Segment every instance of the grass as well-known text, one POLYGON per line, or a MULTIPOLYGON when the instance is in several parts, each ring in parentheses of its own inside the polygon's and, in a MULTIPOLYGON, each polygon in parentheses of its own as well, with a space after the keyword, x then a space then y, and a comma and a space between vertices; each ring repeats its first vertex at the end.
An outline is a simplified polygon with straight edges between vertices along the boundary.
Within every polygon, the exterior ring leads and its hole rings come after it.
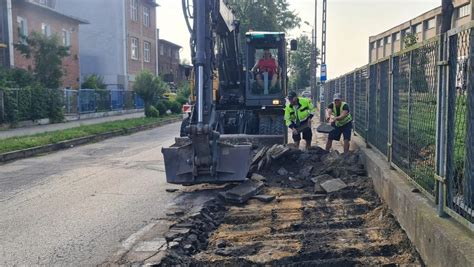
POLYGON ((6 138, 7 139, 0 139, 0 154, 20 150, 57 143, 68 140, 94 135, 122 129, 130 129, 141 126, 151 125, 170 118, 177 118, 181 115, 172 115, 158 118, 137 118, 101 123, 99 124, 82 126, 68 129, 49 132, 26 136, 6 138))

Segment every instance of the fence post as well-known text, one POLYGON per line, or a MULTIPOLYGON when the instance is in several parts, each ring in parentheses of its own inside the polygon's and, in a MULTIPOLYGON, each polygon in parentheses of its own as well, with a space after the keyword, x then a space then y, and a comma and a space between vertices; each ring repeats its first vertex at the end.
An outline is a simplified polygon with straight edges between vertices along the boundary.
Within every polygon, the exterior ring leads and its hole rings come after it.
POLYGON ((447 76, 448 72, 448 58, 447 54, 448 40, 449 40, 446 33, 440 36, 438 52, 438 56, 439 60, 438 65, 438 84, 437 88, 438 92, 437 107, 437 116, 436 139, 436 149, 437 153, 436 158, 436 172, 435 179, 436 177, 437 207, 438 214, 441 218, 445 216, 444 208, 445 202, 445 188, 446 166, 446 135, 447 131, 446 122, 446 102, 447 95, 446 93, 449 87, 447 86, 448 82, 447 76))
POLYGON ((365 125, 366 127, 365 132, 366 137, 365 139, 367 148, 371 148, 370 144, 369 143, 369 136, 370 120, 369 122, 370 114, 369 116, 370 108, 370 96, 371 78, 371 74, 372 76, 371 69, 371 65, 368 65, 367 68, 367 74, 366 93, 366 104, 367 102, 366 109, 365 119, 366 121, 365 125))
POLYGON ((394 100, 393 102, 394 95, 393 97, 394 75, 394 57, 391 56, 389 59, 389 79, 388 84, 389 82, 388 91, 389 89, 388 96, 388 138, 387 149, 388 147, 387 158, 390 165, 391 167, 392 165, 392 155, 393 149, 392 145, 393 141, 393 106, 394 100))
POLYGON ((412 73, 413 67, 412 69, 413 63, 413 50, 409 52, 409 63, 408 84, 408 100, 407 98, 408 103, 408 107, 407 137, 407 144, 408 152, 407 157, 408 165, 408 169, 411 169, 411 156, 410 145, 411 137, 410 139, 411 133, 411 128, 412 108, 411 102, 412 98, 412 73))

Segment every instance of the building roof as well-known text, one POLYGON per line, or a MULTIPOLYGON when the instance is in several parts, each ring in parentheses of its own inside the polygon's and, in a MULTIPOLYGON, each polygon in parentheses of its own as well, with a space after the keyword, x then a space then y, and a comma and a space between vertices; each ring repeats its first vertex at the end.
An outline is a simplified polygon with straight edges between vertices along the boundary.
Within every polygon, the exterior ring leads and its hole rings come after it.
POLYGON ((159 42, 162 42, 167 44, 171 46, 173 46, 177 48, 181 48, 183 47, 175 43, 168 41, 164 39, 159 39, 159 42))
MULTIPOLYGON (((433 18, 442 14, 441 6, 439 6, 423 13, 418 16, 398 25, 387 30, 383 32, 369 37, 369 41, 372 42, 391 34, 402 31, 403 30, 412 26, 420 23, 424 21, 425 20, 433 18)), ((469 4, 469 0, 453 0, 453 6, 456 8, 464 5, 469 4)))
POLYGON ((90 24, 90 22, 84 19, 62 13, 57 10, 44 5, 39 4, 29 0, 23 0, 24 3, 27 4, 34 6, 41 9, 52 13, 56 15, 64 17, 68 19, 76 21, 79 24, 90 24))

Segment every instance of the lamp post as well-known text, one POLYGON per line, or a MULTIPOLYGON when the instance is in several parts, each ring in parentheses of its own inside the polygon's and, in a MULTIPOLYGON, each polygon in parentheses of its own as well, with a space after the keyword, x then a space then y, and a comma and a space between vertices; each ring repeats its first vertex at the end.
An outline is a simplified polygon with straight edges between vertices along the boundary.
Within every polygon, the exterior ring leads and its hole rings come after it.
POLYGON ((311 52, 310 73, 310 80, 311 92, 313 103, 315 103, 317 99, 317 74, 316 76, 317 70, 317 55, 316 34, 315 29, 309 22, 305 21, 304 22, 305 24, 311 27, 312 27, 311 36, 311 52))

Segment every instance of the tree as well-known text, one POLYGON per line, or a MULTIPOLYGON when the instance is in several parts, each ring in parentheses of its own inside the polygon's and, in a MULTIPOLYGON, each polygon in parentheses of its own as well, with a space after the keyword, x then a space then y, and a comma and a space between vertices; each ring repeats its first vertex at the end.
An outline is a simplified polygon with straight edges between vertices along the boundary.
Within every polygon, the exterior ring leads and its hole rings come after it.
POLYGON ((21 54, 27 58, 33 58, 34 63, 34 75, 37 81, 45 87, 55 89, 59 88, 62 84, 61 79, 64 74, 62 67, 62 60, 69 55, 69 47, 60 45, 60 38, 55 34, 49 37, 37 32, 33 32, 28 36, 23 36, 25 43, 16 44, 15 47, 21 54))
POLYGON ((154 76, 149 70, 144 70, 138 74, 133 85, 133 89, 143 100, 145 104, 146 109, 150 107, 156 97, 160 97, 166 92, 167 88, 166 83, 162 81, 160 77, 154 76))
POLYGON ((417 44, 418 40, 418 36, 417 38, 416 34, 411 33, 407 33, 404 38, 403 40, 404 42, 405 48, 408 48, 416 44, 417 44))
POLYGON ((305 34, 297 38, 298 44, 298 50, 291 53, 289 66, 290 70, 290 81, 291 85, 290 88, 301 89, 310 86, 311 56, 312 50, 313 48, 310 40, 305 34))
MULTIPOLYGON (((295 12, 289 9, 289 3, 285 0, 233 0, 228 3, 234 11, 236 16, 240 21, 240 30, 244 34, 250 30, 257 31, 278 31, 285 32, 296 27, 299 27, 301 20, 295 12)), ((242 33, 242 38, 244 37, 242 33)))
POLYGON ((93 74, 91 75, 86 77, 81 87, 85 89, 106 89, 107 86, 106 85, 103 81, 103 77, 99 75, 95 74, 93 74))

